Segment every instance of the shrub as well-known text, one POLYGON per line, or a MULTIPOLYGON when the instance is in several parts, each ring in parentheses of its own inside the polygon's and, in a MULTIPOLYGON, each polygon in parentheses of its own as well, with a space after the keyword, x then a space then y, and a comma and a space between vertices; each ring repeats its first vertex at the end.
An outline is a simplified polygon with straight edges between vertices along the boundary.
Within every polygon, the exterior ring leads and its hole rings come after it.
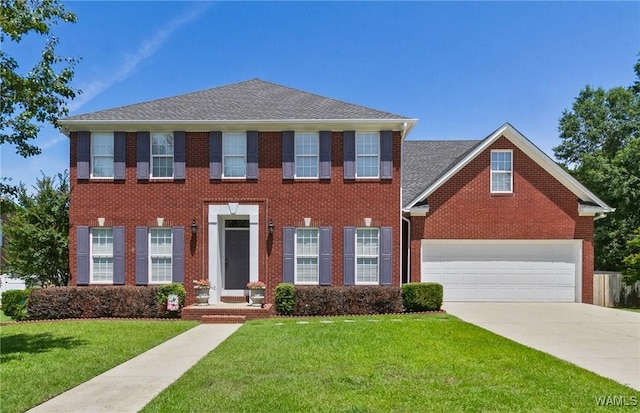
POLYGON ((171 318, 180 317, 181 311, 185 304, 186 291, 183 285, 178 283, 171 283, 173 284, 164 285, 160 287, 157 296, 157 301, 160 306, 164 309, 163 317, 171 318), (177 295, 179 300, 179 309, 176 311, 171 311, 167 310, 167 304, 168 296, 173 294, 177 295))
POLYGON ((161 291, 163 287, 172 292, 179 289, 175 287, 162 286, 88 286, 86 287, 58 287, 46 288, 32 292, 27 303, 27 317, 31 319, 97 318, 104 317, 131 318, 154 318, 166 316, 166 298, 160 303, 161 291))
POLYGON ((400 289, 392 286, 295 286, 295 303, 292 314, 298 316, 328 316, 368 314, 395 313, 402 311, 402 299, 400 289))
POLYGON ((443 285, 436 283, 411 283, 402 285, 402 294, 405 311, 411 312, 428 311, 437 311, 441 308, 443 297, 443 285))
POLYGON ((2 309, 5 315, 9 316, 14 320, 19 321, 26 318, 26 303, 31 289, 27 289, 25 290, 9 290, 2 293, 2 309))
POLYGON ((278 314, 283 315, 292 315, 295 302, 295 288, 293 284, 289 283, 281 283, 276 287, 275 294, 275 300, 276 310, 278 314))

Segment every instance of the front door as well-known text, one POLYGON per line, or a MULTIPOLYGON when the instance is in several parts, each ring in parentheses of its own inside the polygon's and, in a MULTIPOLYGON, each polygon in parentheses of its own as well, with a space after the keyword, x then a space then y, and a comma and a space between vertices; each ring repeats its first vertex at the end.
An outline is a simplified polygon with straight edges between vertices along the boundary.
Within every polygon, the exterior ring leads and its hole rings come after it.
POLYGON ((225 228, 224 239, 224 248, 225 254, 223 288, 226 290, 244 290, 249 281, 250 273, 250 239, 249 220, 239 219, 228 219, 224 221, 225 228))

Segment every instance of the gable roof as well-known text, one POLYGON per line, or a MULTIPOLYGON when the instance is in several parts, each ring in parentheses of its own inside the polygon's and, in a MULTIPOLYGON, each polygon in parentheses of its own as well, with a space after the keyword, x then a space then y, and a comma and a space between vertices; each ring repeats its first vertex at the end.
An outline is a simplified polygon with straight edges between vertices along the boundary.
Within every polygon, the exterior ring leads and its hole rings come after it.
POLYGON ((246 81, 195 92, 65 118, 60 123, 67 128, 74 125, 103 123, 118 124, 158 124, 162 123, 181 124, 225 123, 284 123, 294 121, 303 121, 316 123, 328 121, 332 123, 348 121, 352 123, 408 123, 409 129, 413 127, 418 120, 325 97, 257 79, 246 81))
MULTIPOLYGON (((576 196, 580 201, 579 209, 581 213, 590 214, 612 212, 616 210, 610 207, 563 169, 510 124, 506 123, 482 140, 469 147, 466 153, 462 154, 442 173, 434 178, 433 175, 425 174, 422 189, 418 194, 406 202, 403 195, 403 210, 408 211, 413 207, 426 200, 428 196, 434 192, 500 137, 504 136, 546 171, 554 177, 576 196)), ((410 142, 403 142, 403 150, 407 151, 404 146, 410 142)), ((416 161, 411 167, 419 167, 416 161)), ((420 177, 413 176, 413 182, 420 177)), ((403 166, 403 174, 406 171, 403 166)), ((407 171, 405 173, 416 173, 407 171)))
POLYGON ((475 146, 481 142, 480 140, 451 140, 449 141, 404 141, 402 148, 402 205, 407 205, 440 177, 454 166, 458 162, 475 146))

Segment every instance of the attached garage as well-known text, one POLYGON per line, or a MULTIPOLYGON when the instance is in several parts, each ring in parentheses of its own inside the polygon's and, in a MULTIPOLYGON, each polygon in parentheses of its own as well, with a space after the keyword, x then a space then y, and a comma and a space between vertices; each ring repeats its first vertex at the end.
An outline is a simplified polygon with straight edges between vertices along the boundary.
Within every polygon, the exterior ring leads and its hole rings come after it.
POLYGON ((444 285, 444 301, 545 301, 568 302, 581 301, 582 256, 582 240, 422 240, 421 253, 421 282, 436 282, 444 285))

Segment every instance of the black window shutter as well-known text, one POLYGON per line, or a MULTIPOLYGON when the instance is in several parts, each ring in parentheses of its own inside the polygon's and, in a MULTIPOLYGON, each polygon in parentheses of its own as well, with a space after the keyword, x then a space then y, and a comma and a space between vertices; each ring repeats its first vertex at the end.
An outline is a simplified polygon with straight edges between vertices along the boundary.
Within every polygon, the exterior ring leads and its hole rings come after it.
POLYGON ((282 169, 283 179, 293 179, 295 175, 295 137, 293 131, 283 131, 282 134, 282 169))
POLYGON ((148 284, 148 228, 144 226, 136 227, 136 271, 135 276, 137 285, 144 285, 148 284))
POLYGON ((356 159, 355 136, 355 131, 343 131, 343 153, 344 157, 343 162, 343 171, 345 179, 355 179, 356 171, 355 172, 356 164, 356 159))
POLYGON ((393 176, 393 151, 392 130, 380 131, 380 179, 391 179, 393 176))
POLYGON ((380 285, 391 285, 392 283, 392 227, 380 227, 380 245, 379 256, 380 266, 379 281, 380 285))
POLYGON ((77 145, 77 158, 76 171, 77 179, 90 179, 90 132, 86 131, 80 131, 76 133, 77 145))
POLYGON ((319 131, 319 179, 331 179, 331 131, 319 131))
POLYGON ((331 285, 332 271, 332 227, 319 227, 319 285, 331 285))
POLYGON ((246 135, 247 143, 247 155, 247 160, 246 179, 258 179, 258 131, 247 131, 246 135))
POLYGON ((209 162, 210 170, 210 179, 219 180, 222 176, 222 132, 218 131, 210 131, 210 158, 209 162))
POLYGON ((125 226, 115 226, 113 229, 113 285, 125 285, 125 226))
POLYGON ((85 285, 89 284, 90 270, 89 243, 90 243, 89 230, 89 226, 76 226, 76 284, 81 285, 85 285))
POLYGON ((150 175, 150 132, 137 132, 137 179, 142 180, 149 179, 150 175))
POLYGON ((124 180, 126 176, 126 132, 114 132, 114 179, 119 180, 124 180))
POLYGON ((174 131, 174 152, 173 171, 174 179, 182 180, 186 178, 186 135, 185 131, 174 131))
POLYGON ((184 283, 184 259, 185 231, 184 227, 173 227, 172 232, 172 282, 177 283, 184 283))
POLYGON ((295 259, 295 227, 283 227, 283 282, 288 283, 294 283, 295 259))
POLYGON ((354 285, 355 283, 355 227, 343 227, 343 263, 344 285, 354 285))

